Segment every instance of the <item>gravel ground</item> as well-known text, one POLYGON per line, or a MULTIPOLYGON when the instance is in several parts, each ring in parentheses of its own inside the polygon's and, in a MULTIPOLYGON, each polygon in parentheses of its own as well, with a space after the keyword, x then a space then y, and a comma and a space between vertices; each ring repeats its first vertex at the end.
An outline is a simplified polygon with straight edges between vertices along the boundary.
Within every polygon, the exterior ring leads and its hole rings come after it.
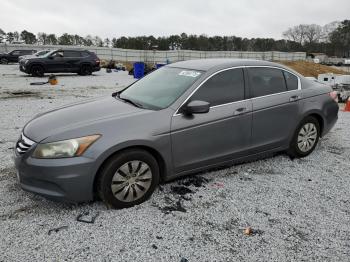
POLYGON ((210 171, 162 185, 148 202, 133 208, 122 210, 109 210, 100 202, 72 205, 53 202, 21 190, 17 182, 11 156, 14 144, 23 125, 36 114, 56 106, 90 97, 105 95, 134 81, 124 72, 107 74, 103 70, 89 77, 70 75, 58 76, 59 86, 30 86, 29 82, 38 80, 19 72, 16 65, 0 65, 0 109, 1 115, 0 138, 0 239, 0 261, 197 261, 349 261, 350 253, 350 135, 350 113, 340 112, 338 123, 331 132, 321 140, 315 152, 306 158, 292 161, 286 155, 280 154, 253 162, 210 171), (245 235, 243 230, 251 226, 251 235, 245 235))

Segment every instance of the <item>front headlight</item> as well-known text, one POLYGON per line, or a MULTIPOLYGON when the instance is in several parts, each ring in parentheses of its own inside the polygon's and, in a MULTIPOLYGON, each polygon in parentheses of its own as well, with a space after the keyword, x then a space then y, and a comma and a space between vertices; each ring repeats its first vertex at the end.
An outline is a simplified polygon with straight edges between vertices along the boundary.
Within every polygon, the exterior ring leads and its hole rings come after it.
POLYGON ((25 65, 28 64, 29 60, 25 60, 24 63, 25 65))
POLYGON ((71 157, 80 156, 86 151, 88 147, 92 145, 101 135, 92 135, 90 136, 60 141, 49 143, 42 144, 38 144, 33 153, 33 158, 66 158, 71 157))

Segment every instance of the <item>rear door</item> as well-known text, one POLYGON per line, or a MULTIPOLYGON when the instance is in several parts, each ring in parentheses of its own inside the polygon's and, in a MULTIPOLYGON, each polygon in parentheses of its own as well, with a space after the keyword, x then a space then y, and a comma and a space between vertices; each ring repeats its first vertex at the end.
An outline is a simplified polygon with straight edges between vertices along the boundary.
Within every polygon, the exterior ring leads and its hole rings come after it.
POLYGON ((209 112, 205 114, 195 114, 188 116, 178 113, 173 116, 171 126, 171 135, 174 170, 177 173, 219 163, 225 161, 230 160, 243 154, 247 151, 250 145, 251 133, 252 106, 250 100, 245 100, 245 86, 243 69, 231 69, 220 72, 214 75, 201 85, 185 104, 191 101, 197 100, 209 102, 211 106, 209 112))
POLYGON ((299 105, 299 100, 301 97, 301 92, 299 89, 300 82, 297 76, 282 69, 267 67, 248 67, 246 70, 248 74, 250 96, 252 99, 253 110, 252 129, 252 143, 253 153, 281 147, 288 145, 291 134, 293 134, 298 121, 299 105))
POLYGON ((69 50, 71 51, 64 51, 64 59, 66 67, 66 71, 69 72, 77 72, 79 69, 81 58, 81 52, 79 51, 69 50))

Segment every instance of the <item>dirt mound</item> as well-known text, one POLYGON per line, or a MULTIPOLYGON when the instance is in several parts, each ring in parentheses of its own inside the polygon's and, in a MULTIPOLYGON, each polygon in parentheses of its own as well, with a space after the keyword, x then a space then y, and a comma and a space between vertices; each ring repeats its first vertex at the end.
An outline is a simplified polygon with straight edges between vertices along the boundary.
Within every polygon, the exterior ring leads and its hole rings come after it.
POLYGON ((341 74, 345 74, 347 73, 342 70, 340 70, 329 66, 303 61, 278 61, 278 63, 280 63, 293 69, 303 75, 307 77, 313 77, 317 78, 319 74, 328 73, 341 74))

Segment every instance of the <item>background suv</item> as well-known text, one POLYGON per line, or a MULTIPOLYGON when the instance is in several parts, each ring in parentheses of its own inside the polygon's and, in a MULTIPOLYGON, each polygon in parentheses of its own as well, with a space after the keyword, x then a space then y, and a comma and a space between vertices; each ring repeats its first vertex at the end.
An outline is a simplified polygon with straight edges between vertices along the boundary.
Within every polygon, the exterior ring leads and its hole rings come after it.
POLYGON ((34 76, 42 76, 46 73, 77 73, 81 75, 90 75, 94 72, 100 70, 100 61, 96 54, 92 52, 85 50, 79 50, 61 49, 59 50, 52 51, 42 56, 38 57, 30 57, 26 59, 22 59, 20 62, 20 69, 21 71, 34 76))
POLYGON ((20 56, 28 55, 32 55, 32 54, 36 53, 36 50, 14 50, 8 53, 1 53, 0 56, 0 63, 4 64, 8 64, 10 62, 18 62, 20 56))

